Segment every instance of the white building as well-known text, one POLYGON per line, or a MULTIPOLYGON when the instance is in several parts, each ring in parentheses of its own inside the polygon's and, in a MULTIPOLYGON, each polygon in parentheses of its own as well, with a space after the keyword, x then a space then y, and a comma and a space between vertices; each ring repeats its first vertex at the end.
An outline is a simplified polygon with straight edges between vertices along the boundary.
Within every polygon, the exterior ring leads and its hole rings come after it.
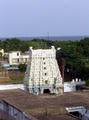
POLYGON ((27 64, 29 59, 29 55, 27 54, 21 54, 21 52, 19 51, 13 51, 9 53, 9 64, 12 65, 19 65, 21 63, 26 63, 27 64))
POLYGON ((56 50, 53 45, 51 48, 52 49, 41 49, 33 50, 31 46, 30 49, 30 61, 29 61, 25 75, 24 81, 25 89, 31 93, 36 94, 42 94, 47 92, 52 93, 61 94, 63 92, 63 88, 62 79, 59 68, 57 63, 56 56, 56 50))

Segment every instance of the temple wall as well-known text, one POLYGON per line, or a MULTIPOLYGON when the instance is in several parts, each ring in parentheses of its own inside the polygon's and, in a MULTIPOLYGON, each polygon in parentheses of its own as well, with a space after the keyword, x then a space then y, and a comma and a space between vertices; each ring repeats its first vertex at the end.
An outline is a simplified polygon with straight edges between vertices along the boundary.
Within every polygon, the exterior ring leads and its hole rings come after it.
POLYGON ((20 89, 24 90, 24 84, 12 84, 10 85, 0 85, 0 90, 5 90, 16 89, 20 88, 20 89))

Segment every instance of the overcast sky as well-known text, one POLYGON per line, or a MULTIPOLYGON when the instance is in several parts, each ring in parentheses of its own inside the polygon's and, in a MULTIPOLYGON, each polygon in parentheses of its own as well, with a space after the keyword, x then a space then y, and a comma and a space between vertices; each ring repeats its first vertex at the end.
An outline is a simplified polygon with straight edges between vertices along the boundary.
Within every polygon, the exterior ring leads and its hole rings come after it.
POLYGON ((49 35, 56 36, 76 35, 89 35, 89 0, 0 0, 0 37, 15 37, 42 36, 47 36, 49 31, 49 35))

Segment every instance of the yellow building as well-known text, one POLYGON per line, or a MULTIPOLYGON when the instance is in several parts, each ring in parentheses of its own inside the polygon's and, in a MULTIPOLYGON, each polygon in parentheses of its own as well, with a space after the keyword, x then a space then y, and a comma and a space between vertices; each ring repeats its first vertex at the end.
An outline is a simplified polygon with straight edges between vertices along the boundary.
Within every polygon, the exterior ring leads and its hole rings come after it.
POLYGON ((8 54, 8 52, 4 52, 4 49, 0 49, 0 56, 7 56, 8 54))
POLYGON ((4 49, 1 49, 0 52, 0 56, 4 56, 4 49))

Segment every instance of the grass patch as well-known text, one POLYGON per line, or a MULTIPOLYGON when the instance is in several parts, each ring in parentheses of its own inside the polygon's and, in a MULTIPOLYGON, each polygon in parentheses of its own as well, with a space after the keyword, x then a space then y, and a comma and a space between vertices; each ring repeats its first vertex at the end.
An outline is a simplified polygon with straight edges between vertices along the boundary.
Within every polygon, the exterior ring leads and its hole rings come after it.
POLYGON ((13 84, 22 84, 24 79, 24 77, 22 76, 13 76, 15 77, 10 77, 12 85, 13 84))
POLYGON ((23 73, 21 72, 9 72, 9 76, 11 84, 23 84, 24 78, 24 71, 23 73))

